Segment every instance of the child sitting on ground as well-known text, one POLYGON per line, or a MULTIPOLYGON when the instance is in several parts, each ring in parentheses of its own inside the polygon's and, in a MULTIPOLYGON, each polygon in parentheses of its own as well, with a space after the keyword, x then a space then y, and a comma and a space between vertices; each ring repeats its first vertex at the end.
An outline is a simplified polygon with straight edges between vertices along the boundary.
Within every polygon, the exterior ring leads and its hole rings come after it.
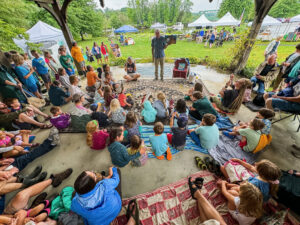
MULTIPOLYGON (((231 161, 238 163, 244 167, 244 168, 253 173, 253 177, 248 178, 248 182, 249 182, 256 186, 261 192, 262 193, 264 202, 268 201, 270 197, 270 195, 274 197, 275 197, 279 187, 279 180, 281 176, 281 171, 279 167, 270 161, 265 159, 258 162, 253 166, 254 165, 249 164, 242 160, 233 158, 231 161)), ((238 195, 240 191, 240 189, 239 185, 233 184, 229 184, 227 185, 232 194, 238 195)), ((226 171, 224 166, 221 166, 221 170, 224 176, 228 179, 229 179, 229 177, 226 171)))
POLYGON ((133 167, 134 166, 139 167, 145 165, 146 162, 148 158, 148 156, 146 152, 147 151, 147 147, 145 146, 144 142, 139 136, 135 135, 132 135, 130 139, 130 146, 127 150, 129 155, 134 155, 138 152, 140 152, 142 151, 146 153, 142 154, 141 155, 139 158, 133 159, 131 162, 133 167))
POLYGON ((63 114, 61 108, 57 106, 53 106, 52 108, 51 106, 50 112, 51 112, 53 116, 50 120, 51 124, 56 127, 56 128, 60 130, 61 129, 67 128, 70 124, 70 114, 64 113, 63 114))
POLYGON ((125 86, 121 85, 121 91, 118 96, 119 101, 122 108, 123 107, 125 109, 131 109, 134 103, 131 97, 130 96, 126 96, 124 87, 125 86))
POLYGON ((203 91, 203 86, 202 84, 197 82, 198 83, 195 83, 194 87, 189 90, 187 94, 184 98, 184 100, 191 100, 191 97, 195 91, 198 91, 202 93, 203 91))
POLYGON ((162 132, 164 131, 164 125, 160 122, 156 122, 154 126, 154 131, 155 135, 149 137, 152 148, 153 154, 156 158, 160 160, 164 159, 164 155, 166 152, 166 156, 167 160, 171 160, 172 159, 172 155, 170 149, 168 145, 168 139, 166 134, 162 132))
POLYGON ((59 80, 62 86, 63 87, 68 90, 70 89, 71 85, 69 78, 69 77, 66 72, 64 68, 59 68, 58 70, 59 80))
POLYGON ((163 92, 159 92, 157 95, 157 100, 153 102, 153 107, 156 109, 157 113, 156 117, 159 119, 165 119, 169 114, 168 107, 169 109, 169 103, 166 99, 166 97, 164 93, 163 92))
POLYGON ((192 102, 193 101, 192 107, 190 107, 190 109, 189 113, 194 119, 198 120, 202 120, 203 115, 207 113, 213 114, 213 115, 217 116, 218 114, 214 108, 213 107, 211 103, 207 98, 206 96, 202 96, 204 95, 200 92, 196 91, 196 93, 195 91, 191 97, 192 102))
POLYGON ((156 118, 157 112, 152 106, 151 102, 148 100, 146 100, 143 104, 143 111, 142 109, 141 115, 146 123, 151 123, 155 122, 156 118))
POLYGON ((83 104, 85 101, 84 95, 77 93, 73 96, 72 102, 73 101, 75 105, 75 106, 71 111, 70 109, 70 114, 73 115, 82 116, 80 115, 90 114, 91 112, 91 110, 83 106, 83 104))
POLYGON ((173 127, 175 114, 174 112, 170 120, 170 126, 172 134, 167 134, 168 142, 176 149, 180 151, 184 150, 185 144, 186 144, 187 128, 187 124, 188 120, 186 117, 182 116, 179 117, 177 121, 177 123, 178 127, 173 127))
POLYGON ((240 191, 238 195, 233 195, 231 191, 228 190, 226 186, 227 182, 223 180, 217 183, 221 186, 222 193, 228 202, 228 208, 230 213, 235 220, 237 220, 240 225, 250 225, 254 223, 256 219, 260 218, 263 213, 263 198, 261 193, 257 187, 252 184, 248 182, 243 182, 240 187, 240 191))
POLYGON ((103 104, 105 102, 104 98, 104 94, 103 92, 101 83, 97 86, 96 84, 96 90, 94 99, 94 103, 99 103, 103 104))
POLYGON ((97 120, 93 120, 89 122, 88 122, 86 127, 87 135, 87 145, 91 148, 95 150, 103 150, 106 146, 107 140, 109 136, 106 129, 100 130, 99 129, 99 125, 97 120))
POLYGON ((204 114, 201 123, 199 127, 194 130, 189 130, 189 133, 191 137, 196 144, 204 148, 205 149, 211 149, 218 145, 219 139, 219 131, 217 125, 215 124, 216 120, 216 116, 212 114, 206 113, 208 114, 204 114))
POLYGON ((110 124, 109 121, 108 117, 105 113, 101 112, 100 113, 101 105, 102 104, 92 104, 90 107, 90 108, 92 112, 91 117, 93 120, 97 120, 99 125, 99 127, 106 127, 110 124))
MULTIPOLYGON (((189 110, 187 109, 186 102, 185 103, 184 99, 179 99, 176 103, 174 112, 175 114, 174 118, 173 127, 178 127, 177 124, 177 119, 180 117, 186 117, 188 121, 188 116, 189 112, 188 112, 189 110)), ((173 116, 173 113, 172 114, 173 116)))
POLYGON ((112 92, 112 90, 110 86, 105 86, 104 89, 103 98, 104 96, 105 106, 108 107, 109 107, 111 102, 115 97, 115 96, 112 92))
POLYGON ((35 147, 39 145, 37 144, 32 144, 29 142, 35 138, 35 136, 30 136, 31 131, 29 130, 20 130, 19 133, 15 134, 6 132, 4 131, 0 131, 0 147, 8 147, 13 145, 17 146, 26 147, 35 147))
POLYGON ((141 135, 140 129, 142 125, 142 124, 137 118, 136 114, 132 111, 131 111, 127 113, 125 122, 124 126, 126 130, 125 130, 127 133, 127 140, 130 141, 132 136, 134 136, 135 135, 140 137, 141 135))
POLYGON ((118 99, 113 99, 110 104, 110 109, 108 113, 108 116, 111 116, 112 122, 118 124, 124 124, 126 117, 126 113, 122 107, 121 108, 120 103, 118 99))
POLYGON ((140 152, 137 152, 133 155, 129 155, 127 150, 125 146, 120 142, 122 142, 124 137, 123 133, 124 133, 123 127, 118 127, 120 128, 113 128, 110 133, 110 145, 108 146, 108 150, 110 153, 111 159, 113 164, 119 167, 123 167, 127 165, 130 161, 139 157, 144 154, 145 154, 145 152, 144 148, 141 148, 140 152))
POLYGON ((105 72, 105 75, 104 84, 110 86, 112 90, 116 91, 117 90, 119 86, 112 77, 112 73, 110 72, 105 72))

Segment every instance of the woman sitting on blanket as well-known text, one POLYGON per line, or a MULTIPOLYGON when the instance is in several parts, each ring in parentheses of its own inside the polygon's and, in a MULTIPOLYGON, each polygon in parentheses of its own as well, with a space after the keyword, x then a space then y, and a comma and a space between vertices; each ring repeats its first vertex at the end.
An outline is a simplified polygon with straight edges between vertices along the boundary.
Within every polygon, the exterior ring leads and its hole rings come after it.
MULTIPOLYGON (((229 180, 236 180, 235 177, 236 176, 240 177, 240 181, 246 180, 250 183, 256 186, 262 193, 264 202, 268 201, 270 196, 276 197, 279 185, 279 180, 281 176, 281 172, 280 168, 269 160, 262 160, 254 164, 254 166, 245 162, 245 161, 238 159, 234 158, 229 161, 234 163, 227 163, 223 166, 221 166, 221 171, 225 177, 229 180), (231 173, 231 167, 240 167, 235 169, 235 173, 231 173), (242 176, 245 174, 249 174, 249 176, 242 176)), ((226 186, 229 192, 233 195, 238 197, 240 190, 240 186, 236 184, 231 184, 227 183, 226 186)))
POLYGON ((239 109, 242 104, 247 87, 251 85, 251 81, 249 79, 243 78, 238 80, 237 80, 232 88, 232 90, 227 90, 227 85, 219 92, 220 96, 221 97, 211 97, 211 101, 216 104, 217 108, 218 108, 223 111, 231 113, 236 113, 239 109))

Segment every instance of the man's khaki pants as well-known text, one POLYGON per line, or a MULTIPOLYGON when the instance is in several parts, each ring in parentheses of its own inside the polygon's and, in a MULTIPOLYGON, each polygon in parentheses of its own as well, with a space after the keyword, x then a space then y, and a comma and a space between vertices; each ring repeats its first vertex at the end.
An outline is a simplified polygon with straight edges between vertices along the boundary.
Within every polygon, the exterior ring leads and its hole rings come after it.
POLYGON ((155 68, 155 79, 158 79, 158 66, 160 63, 160 70, 161 68, 160 75, 161 79, 163 79, 164 73, 164 57, 160 58, 154 58, 155 68))

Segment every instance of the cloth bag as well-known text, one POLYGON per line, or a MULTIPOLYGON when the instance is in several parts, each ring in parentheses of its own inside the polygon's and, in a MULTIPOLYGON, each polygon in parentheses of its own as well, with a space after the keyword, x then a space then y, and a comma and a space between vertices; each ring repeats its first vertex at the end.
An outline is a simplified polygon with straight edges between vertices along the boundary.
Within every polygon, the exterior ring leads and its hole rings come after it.
POLYGON ((254 174, 248 170, 243 166, 240 163, 229 160, 229 161, 224 164, 225 169, 229 177, 230 182, 236 182, 248 180, 248 178, 253 177, 254 177, 254 174))

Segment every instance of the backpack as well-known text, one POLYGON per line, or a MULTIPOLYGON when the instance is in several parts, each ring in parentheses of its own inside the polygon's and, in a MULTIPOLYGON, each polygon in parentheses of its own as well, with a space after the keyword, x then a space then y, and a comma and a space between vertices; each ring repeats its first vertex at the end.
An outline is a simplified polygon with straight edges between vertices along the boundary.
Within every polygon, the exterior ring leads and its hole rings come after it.
POLYGON ((224 165, 224 167, 228 175, 229 179, 231 183, 233 182, 244 181, 249 179, 247 178, 254 177, 254 174, 250 172, 250 171, 240 164, 240 163, 229 160, 224 165))
POLYGON ((253 104, 255 105, 264 107, 265 105, 265 101, 263 97, 263 94, 260 93, 259 92, 253 100, 253 104))

